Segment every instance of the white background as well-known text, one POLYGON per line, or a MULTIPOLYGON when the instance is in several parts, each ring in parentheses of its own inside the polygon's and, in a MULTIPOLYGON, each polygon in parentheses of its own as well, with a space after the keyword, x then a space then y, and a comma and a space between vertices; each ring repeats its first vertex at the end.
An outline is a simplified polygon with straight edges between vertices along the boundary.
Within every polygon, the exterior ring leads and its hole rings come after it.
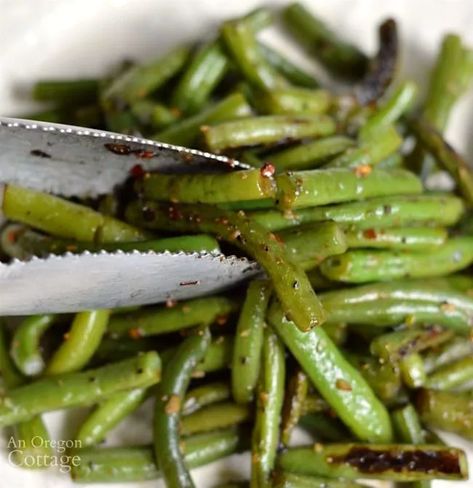
MULTIPOLYGON (((32 108, 24 95, 33 80, 46 77, 83 77, 101 75, 116 62, 128 57, 147 59, 164 52, 178 41, 207 36, 222 19, 241 14, 261 2, 251 0, 0 0, 0 115, 17 115, 32 108)), ((417 79, 422 89, 443 33, 458 32, 473 47, 473 0, 307 0, 306 4, 319 14, 337 30, 369 52, 376 49, 376 25, 387 16, 394 16, 399 22, 401 30, 404 75, 417 79)), ((44 472, 30 472, 9 466, 6 457, 6 437, 1 436, 0 448, 0 486, 10 488, 67 488, 75 485, 66 476, 52 470, 44 472)), ((455 111, 447 134, 449 139, 471 159, 473 155, 473 140, 470 136, 470 124, 473 119, 473 89, 455 111)), ((247 477, 249 460, 246 456, 232 456, 227 463, 217 463, 194 471, 197 485, 207 487, 223 480, 247 477)), ((111 440, 116 443, 140 443, 150 440, 150 424, 145 407, 127 423, 119 428, 111 440)), ((70 439, 82 412, 72 411, 65 414, 57 413, 45 415, 54 437, 60 439, 70 439)), ((312 66, 282 35, 271 32, 264 36, 275 45, 285 50, 307 65, 312 66)), ((434 488, 465 487, 473 485, 471 481, 463 483, 436 482, 434 488)), ((143 483, 112 485, 119 487, 144 488, 157 486, 155 481, 143 483)), ((453 444, 467 446, 464 442, 452 436, 448 438, 453 444)), ((287 2, 277 0, 265 3, 276 6, 287 2)), ((473 471, 473 461, 470 455, 470 464, 473 471)), ((111 485, 94 485, 99 488, 111 485)))

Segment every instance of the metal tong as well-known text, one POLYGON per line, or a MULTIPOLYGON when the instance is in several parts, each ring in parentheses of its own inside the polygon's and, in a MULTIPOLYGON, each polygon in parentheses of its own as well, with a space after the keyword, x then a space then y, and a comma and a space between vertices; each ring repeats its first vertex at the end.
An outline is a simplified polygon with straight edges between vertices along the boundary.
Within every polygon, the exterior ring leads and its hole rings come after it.
MULTIPOLYGON (((205 253, 108 252, 55 255, 23 261, 14 260, 8 264, 0 263, 0 315, 23 315, 39 313, 60 313, 99 308, 112 308, 161 302, 170 299, 185 299, 221 291, 236 285, 262 271, 258 265, 248 259, 214 253, 205 253)), ((163 172, 218 171, 246 169, 246 165, 222 156, 191 149, 129 136, 79 127, 0 117, 0 204, 5 184, 14 184, 67 197, 95 197, 109 192, 125 181, 133 167, 138 164, 145 170, 158 170, 163 172)), ((0 205, 0 226, 2 221, 2 211, 0 205)))

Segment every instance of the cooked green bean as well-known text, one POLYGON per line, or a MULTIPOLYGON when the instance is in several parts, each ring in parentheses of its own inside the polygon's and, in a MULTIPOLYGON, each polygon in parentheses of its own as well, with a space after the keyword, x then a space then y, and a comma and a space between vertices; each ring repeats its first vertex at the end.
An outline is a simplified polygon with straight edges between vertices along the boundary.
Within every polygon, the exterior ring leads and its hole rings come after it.
POLYGON ((451 392, 445 392, 437 390, 425 389, 417 393, 416 406, 423 422, 433 428, 444 430, 449 432, 453 432, 469 440, 473 440, 473 399, 471 395, 451 392))
POLYGON ((85 406, 93 404, 114 393, 132 388, 144 387, 157 383, 160 379, 160 359, 156 352, 149 352, 130 359, 104 366, 100 368, 41 379, 29 384, 11 390, 1 398, 0 411, 0 427, 11 425, 30 419, 36 415, 44 412, 76 406, 85 406))
POLYGON ((106 330, 110 314, 110 310, 95 310, 77 313, 75 317, 62 345, 55 351, 46 368, 45 375, 55 375, 73 372, 82 369, 89 361, 95 353, 106 330))
POLYGON ((149 391, 145 388, 137 388, 129 390, 115 393, 98 405, 89 415, 81 425, 75 437, 81 443, 81 447, 86 447, 98 444, 104 440, 107 433, 140 405, 146 397, 149 391))
POLYGON ((267 61, 271 65, 278 71, 292 84, 307 88, 318 88, 320 83, 311 75, 302 70, 300 67, 293 64, 291 60, 281 54, 277 51, 263 43, 259 43, 259 48, 263 56, 267 61))
POLYGON ((237 302, 223 296, 212 296, 189 300, 166 306, 148 307, 128 314, 112 315, 108 327, 108 333, 114 337, 129 335, 135 338, 169 333, 200 325, 209 325, 218 320, 223 320, 237 308, 237 302))
POLYGON ((386 169, 403 168, 404 166, 404 157, 399 153, 397 152, 390 155, 389 156, 378 163, 377 167, 381 169, 386 169))
POLYGON ((312 169, 322 164, 328 159, 337 155, 354 146, 356 142, 347 136, 340 135, 324 137, 311 142, 300 144, 271 154, 267 157, 275 167, 278 172, 289 170, 297 170, 312 169))
POLYGON ((33 85, 32 94, 32 98, 37 101, 46 102, 52 102, 66 106, 82 105, 96 102, 98 97, 99 82, 95 79, 77 79, 73 80, 41 80, 33 85))
POLYGON ((368 119, 361 129, 360 134, 361 139, 371 139, 376 136, 379 131, 390 126, 396 122, 406 111, 410 109, 417 95, 417 85, 411 81, 406 81, 400 85, 378 109, 368 119))
POLYGON ((294 209, 303 208, 375 197, 399 194, 419 194, 422 190, 421 183, 414 174, 402 169, 384 170, 375 169, 364 172, 355 169, 335 168, 284 173, 276 176, 276 182, 281 195, 280 202, 281 209, 294 209))
POLYGON ((391 416, 393 423, 394 429, 398 437, 398 440, 402 442, 416 444, 421 444, 425 443, 425 435, 415 409, 412 404, 408 404, 405 406, 397 409, 392 412, 391 416))
POLYGON ((249 405, 241 405, 231 402, 222 402, 211 404, 182 417, 180 433, 186 436, 201 432, 210 431, 228 427, 247 422, 252 416, 252 412, 249 405))
POLYGON ((235 334, 234 347, 232 358, 232 372, 231 380, 233 397, 236 402, 242 404, 250 402, 253 398, 260 371, 260 367, 263 344, 263 333, 265 325, 265 316, 272 290, 270 283, 265 280, 254 280, 249 284, 246 295, 240 314, 235 334))
POLYGON ((26 376, 34 376, 40 374, 43 370, 45 365, 40 346, 40 339, 44 332, 53 324, 56 319, 54 315, 35 315, 26 318, 16 327, 12 339, 10 350, 10 354, 17 368, 26 376))
POLYGON ((341 444, 321 445, 317 444, 313 446, 288 449, 279 456, 279 466, 283 469, 298 474, 306 475, 325 476, 332 478, 342 477, 345 479, 370 478, 404 482, 420 480, 441 479, 462 480, 467 478, 468 469, 465 455, 463 450, 434 445, 378 444, 341 444))
POLYGON ((135 241, 144 239, 145 235, 142 231, 116 219, 101 214, 85 206, 74 203, 58 197, 13 185, 6 185, 4 190, 2 210, 6 218, 24 223, 55 236, 89 242, 135 241))
POLYGON ((229 399, 231 395, 231 388, 226 382, 220 381, 214 382, 198 386, 188 391, 184 401, 182 411, 184 416, 190 414, 208 405, 219 402, 222 402, 229 399))
POLYGON ((211 336, 209 331, 207 327, 199 329, 185 339, 179 346, 166 366, 156 399, 154 419, 154 452, 167 486, 171 488, 188 487, 194 486, 179 445, 180 439, 179 427, 184 396, 189 385, 192 373, 199 361, 203 358, 210 343, 211 336))
POLYGON ((130 108, 132 115, 137 119, 139 123, 147 127, 156 131, 161 130, 178 121, 180 115, 177 110, 168 108, 164 105, 153 100, 143 99, 133 103, 130 108))
POLYGON ((361 283, 373 281, 384 281, 406 277, 419 278, 433 277, 455 272, 468 267, 473 261, 473 237, 466 236, 464 237, 455 237, 447 241, 443 246, 433 249, 428 253, 400 252, 373 250, 352 250, 342 255, 328 258, 321 264, 321 272, 331 280, 352 283, 361 283))
POLYGON ((467 162, 449 145, 438 131, 424 119, 417 119, 410 122, 410 127, 413 131, 422 147, 426 149, 435 159, 452 177, 455 181, 459 192, 468 204, 469 207, 473 207, 473 171, 467 162))
POLYGON ((434 350, 428 352, 423 358, 426 371, 429 374, 441 368, 458 360, 473 354, 473 342, 469 341, 464 338, 456 337, 447 343, 434 350))
POLYGON ((324 312, 314 292, 306 275, 300 267, 292 263, 284 245, 259 225, 240 213, 224 211, 210 206, 199 205, 159 205, 151 202, 145 204, 139 203, 131 204, 127 209, 127 216, 130 221, 139 222, 143 227, 156 229, 161 228, 169 230, 192 232, 208 232, 216 234, 221 238, 244 249, 248 254, 261 264, 272 280, 275 292, 280 299, 285 310, 301 330, 307 330, 324 322, 324 312))
POLYGON ((159 141, 184 146, 192 146, 199 135, 201 126, 218 123, 249 116, 252 112, 251 108, 241 93, 234 93, 211 105, 207 108, 196 114, 177 122, 170 127, 154 135, 152 138, 159 141))
MULTIPOLYGON (((161 478, 163 474, 161 468, 157 466, 151 445, 130 447, 86 448, 73 451, 73 454, 78 456, 80 462, 71 464, 71 478, 78 483, 142 481, 161 478)), ((238 451, 241 437, 236 429, 226 429, 213 432, 201 434, 190 437, 183 443, 185 464, 190 468, 194 468, 227 456, 238 451)))
POLYGON ((298 3, 294 3, 284 9, 283 14, 283 18, 284 24, 295 38, 329 70, 333 74, 342 77, 352 79, 360 78, 364 74, 367 67, 367 58, 355 47, 340 39, 332 32, 317 18, 303 6, 298 3))
POLYGON ((429 250, 445 244, 448 236, 447 230, 443 228, 427 227, 410 227, 406 228, 394 228, 382 229, 374 228, 368 229, 348 228, 345 233, 348 248, 384 248, 414 251, 425 250, 429 250))
POLYGON ((156 60, 145 65, 133 65, 116 78, 105 91, 103 95, 105 103, 126 102, 130 103, 148 96, 158 89, 177 73, 185 64, 189 56, 189 49, 186 47, 179 47, 156 60))
POLYGON ((299 421, 300 417, 305 411, 308 389, 309 385, 307 376, 302 370, 298 369, 294 373, 290 378, 285 393, 281 419, 281 444, 286 447, 289 445, 293 429, 294 429, 299 421))
POLYGON ((0 373, 2 380, 3 386, 7 388, 14 388, 20 385, 24 382, 24 379, 20 372, 17 370, 10 354, 9 336, 7 327, 3 320, 0 317, 0 373))
POLYGON ((248 22, 239 20, 225 22, 221 29, 221 35, 226 47, 245 79, 253 85, 262 89, 270 89, 287 85, 286 81, 266 60, 262 55, 252 27, 248 22))
POLYGON ((285 375, 285 366, 284 347, 274 332, 267 328, 264 332, 261 374, 256 405, 256 412, 253 430, 251 456, 252 460, 250 486, 251 488, 270 487, 271 483, 270 477, 274 466, 279 440, 279 428, 284 395, 285 375))
POLYGON ((423 195, 393 196, 373 198, 358 202, 353 202, 336 205, 293 210, 289 213, 275 210, 262 210, 249 213, 250 217, 263 226, 270 230, 275 231, 307 223, 331 220, 341 224, 353 225, 360 229, 381 228, 408 226, 430 225, 434 226, 451 225, 457 223, 464 211, 463 202, 458 198, 445 194, 437 195, 423 195))
POLYGON ((275 302, 269 312, 269 321, 289 349, 299 362, 319 392, 337 413, 344 423, 361 439, 366 439, 383 442, 391 439, 391 427, 387 412, 358 371, 352 367, 320 327, 315 328, 305 333, 298 330, 290 321, 286 319, 280 307, 275 302))
POLYGON ((338 418, 335 418, 328 413, 324 412, 317 412, 308 414, 302 416, 299 423, 299 426, 310 434, 314 438, 318 441, 329 442, 339 442, 352 440, 353 436, 351 434, 338 418))
POLYGON ((435 326, 431 326, 423 329, 411 328, 389 332, 374 338, 370 345, 370 350, 372 354, 386 361, 397 362, 409 354, 416 353, 429 348, 434 347, 445 342, 453 337, 453 332, 444 330, 435 326))
POLYGON ((415 389, 423 386, 426 382, 427 376, 425 370, 423 361, 421 356, 417 353, 413 353, 404 357, 400 360, 399 365, 400 370, 402 379, 405 385, 409 388, 415 389))
POLYGON ((135 190, 145 198, 153 200, 168 201, 175 203, 202 203, 211 204, 249 200, 274 199, 276 195, 275 183, 271 175, 267 175, 264 171, 256 169, 224 173, 194 174, 178 174, 146 173, 143 179, 138 180, 135 184, 135 190))
POLYGON ((213 152, 218 153, 229 149, 264 144, 275 144, 285 139, 298 140, 310 137, 319 137, 333 134, 336 128, 333 119, 327 115, 321 114, 313 115, 269 115, 249 117, 239 120, 224 122, 217 125, 201 127, 206 146, 213 152))
POLYGON ((468 356, 436 369, 427 379, 425 386, 432 389, 449 390, 459 387, 465 384, 469 384, 473 379, 473 356, 468 356))
POLYGON ((172 105, 177 107, 185 113, 193 114, 201 110, 208 100, 212 92, 221 80, 225 74, 229 65, 228 59, 219 43, 214 40, 200 47, 193 55, 191 60, 184 73, 180 79, 173 93, 172 100, 172 105))
POLYGON ((332 96, 327 90, 321 89, 314 90, 305 88, 290 87, 268 90, 257 94, 255 100, 262 113, 281 115, 285 114, 290 115, 306 115, 322 113, 326 113, 330 107, 332 102, 332 96))
POLYGON ((402 140, 396 129, 392 126, 388 126, 380 129, 372 136, 364 140, 356 147, 347 149, 340 155, 325 165, 324 168, 353 168, 376 165, 387 158, 401 147, 402 140))
POLYGON ((230 368, 234 345, 233 344, 234 341, 232 336, 220 336, 212 341, 202 361, 196 366, 195 375, 199 377, 208 373, 228 368, 230 368))

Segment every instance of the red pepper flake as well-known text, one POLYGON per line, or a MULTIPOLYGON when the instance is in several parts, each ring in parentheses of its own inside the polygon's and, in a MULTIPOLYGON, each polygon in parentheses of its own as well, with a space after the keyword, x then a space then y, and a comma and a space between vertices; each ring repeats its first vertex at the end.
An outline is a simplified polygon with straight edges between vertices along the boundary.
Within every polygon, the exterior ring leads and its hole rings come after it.
POLYGON ((179 396, 173 394, 169 399, 166 404, 165 407, 165 412, 168 416, 169 415, 175 414, 179 412, 181 407, 181 401, 179 396))
POLYGON ((275 173, 275 166, 271 163, 266 161, 260 169, 260 174, 264 177, 272 177, 275 173))
POLYGON ((360 165, 355 168, 355 173, 357 177, 364 177, 369 175, 372 171, 372 166, 370 165, 364 164, 366 165, 360 165))
POLYGON ((154 151, 148 150, 140 150, 135 153, 136 157, 137 157, 141 159, 152 159, 155 155, 154 151))
POLYGON ((270 239, 279 243, 284 243, 284 241, 282 237, 280 235, 272 233, 269 233, 269 237, 270 239))
POLYGON ((7 234, 7 238, 8 242, 12 244, 16 243, 16 242, 18 235, 18 231, 16 230, 12 230, 7 234))
POLYGON ((182 212, 174 206, 169 206, 168 211, 168 216, 170 220, 174 220, 174 221, 178 220, 182 220, 183 218, 182 212))
POLYGON ((134 327, 129 330, 129 334, 130 338, 134 339, 138 339, 142 337, 142 335, 141 331, 138 327, 134 327))
POLYGON ((352 387, 351 386, 346 380, 342 379, 337 379, 336 382, 336 388, 343 391, 352 391, 352 387))
POLYGON ((134 178, 136 179, 140 179, 144 177, 145 172, 143 168, 140 164, 136 164, 129 170, 129 174, 134 178))
POLYGON ((363 237, 364 237, 368 239, 376 239, 377 235, 375 230, 373 229, 367 229, 363 231, 363 237))

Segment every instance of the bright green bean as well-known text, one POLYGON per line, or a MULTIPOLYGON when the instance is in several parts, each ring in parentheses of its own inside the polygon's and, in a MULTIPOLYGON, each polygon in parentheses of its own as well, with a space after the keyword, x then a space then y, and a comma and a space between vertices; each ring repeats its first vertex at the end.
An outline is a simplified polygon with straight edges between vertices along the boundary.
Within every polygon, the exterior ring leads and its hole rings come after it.
POLYGON ((471 382, 473 378, 473 355, 471 355, 446 365, 439 368, 427 378, 425 385, 427 388, 445 390, 455 389, 471 382))

